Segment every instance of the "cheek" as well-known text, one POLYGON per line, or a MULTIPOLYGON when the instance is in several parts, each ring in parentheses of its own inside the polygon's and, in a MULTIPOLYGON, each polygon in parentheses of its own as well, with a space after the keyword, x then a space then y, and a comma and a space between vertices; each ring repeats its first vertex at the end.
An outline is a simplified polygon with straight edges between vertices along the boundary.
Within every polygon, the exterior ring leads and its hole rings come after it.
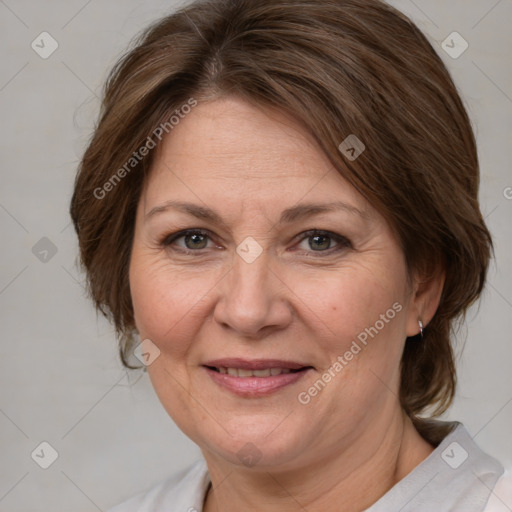
MULTIPOLYGON (((400 363, 406 327, 406 295, 405 280, 396 275, 392 278, 383 271, 381 278, 377 280, 374 272, 366 273, 360 268, 354 268, 336 275, 327 276, 321 283, 302 283, 302 289, 298 294, 305 298, 304 302, 312 311, 317 323, 329 336, 316 336, 319 348, 323 354, 322 360, 323 366, 321 373, 330 371, 333 383, 323 395, 324 403, 331 403, 326 397, 339 404, 348 418, 362 420, 361 413, 372 408, 379 409, 379 405, 396 396, 390 391, 398 387, 400 363)), ((318 400, 318 407, 322 405, 322 400, 318 400)))
POLYGON ((394 389, 397 385, 406 324, 406 279, 398 267, 395 273, 386 272, 384 267, 377 277, 374 271, 354 265, 338 273, 333 273, 316 282, 303 282, 298 295, 304 298, 303 303, 313 312, 317 324, 328 336, 316 336, 319 349, 322 353, 323 371, 330 369, 336 376, 329 392, 335 395, 335 401, 341 396, 346 410, 355 410, 357 404, 366 404, 369 408, 389 396, 389 389, 394 389))
POLYGON ((386 332, 400 328, 402 321, 400 311, 404 309, 404 279, 397 276, 391 277, 383 271, 381 278, 376 279, 374 274, 355 267, 346 268, 339 272, 327 274, 320 279, 310 280, 303 280, 295 279, 294 289, 303 304, 302 309, 305 311, 310 310, 317 319, 330 333, 332 339, 348 341, 356 338, 359 333, 364 333, 366 329, 376 326, 378 331, 386 332))
POLYGON ((176 271, 170 268, 169 264, 161 258, 134 252, 130 268, 130 287, 136 325, 141 337, 150 339, 162 349, 161 344, 165 341, 172 339, 173 343, 166 344, 166 350, 178 351, 183 349, 183 344, 194 335, 193 328, 198 324, 194 321, 201 309, 202 299, 207 291, 211 286, 209 273, 199 274, 176 271))

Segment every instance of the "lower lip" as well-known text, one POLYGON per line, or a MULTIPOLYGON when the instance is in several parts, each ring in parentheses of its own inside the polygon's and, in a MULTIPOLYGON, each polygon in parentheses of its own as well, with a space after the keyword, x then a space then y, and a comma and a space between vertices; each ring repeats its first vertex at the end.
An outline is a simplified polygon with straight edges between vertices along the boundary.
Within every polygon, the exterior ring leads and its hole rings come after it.
POLYGON ((220 373, 205 366, 207 372, 214 382, 223 388, 228 390, 238 395, 246 397, 255 397, 266 396, 294 383, 303 378, 305 374, 309 372, 309 368, 298 372, 282 374, 274 376, 264 377, 239 377, 220 373))

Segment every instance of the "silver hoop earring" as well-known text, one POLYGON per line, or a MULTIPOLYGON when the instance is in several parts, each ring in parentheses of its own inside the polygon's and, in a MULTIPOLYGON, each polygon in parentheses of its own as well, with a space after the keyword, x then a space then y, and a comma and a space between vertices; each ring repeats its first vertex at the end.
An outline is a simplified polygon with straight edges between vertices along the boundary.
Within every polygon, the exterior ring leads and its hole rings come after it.
POLYGON ((424 327, 422 322, 419 318, 418 322, 420 330, 419 334, 420 334, 421 338, 422 342, 423 340, 424 334, 423 336, 424 327))

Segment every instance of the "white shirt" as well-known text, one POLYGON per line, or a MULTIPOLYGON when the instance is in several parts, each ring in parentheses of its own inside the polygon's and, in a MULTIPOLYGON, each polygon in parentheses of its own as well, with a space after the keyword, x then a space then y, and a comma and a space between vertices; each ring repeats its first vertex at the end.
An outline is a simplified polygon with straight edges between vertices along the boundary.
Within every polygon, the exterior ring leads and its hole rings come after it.
MULTIPOLYGON (((368 509, 362 512, 454 512, 512 512, 512 470, 505 471, 503 467, 497 460, 483 452, 475 443, 463 425, 453 421, 454 428, 443 440, 431 454, 368 509)), ((210 480, 205 460, 201 459, 185 471, 160 483, 147 492, 142 493, 111 509, 107 512, 201 512, 204 499, 210 480)))

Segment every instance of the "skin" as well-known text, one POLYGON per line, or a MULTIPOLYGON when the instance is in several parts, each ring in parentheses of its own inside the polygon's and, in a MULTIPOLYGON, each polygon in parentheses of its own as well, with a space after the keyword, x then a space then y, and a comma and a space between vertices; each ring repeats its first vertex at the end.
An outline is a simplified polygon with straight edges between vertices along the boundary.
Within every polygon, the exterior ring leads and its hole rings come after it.
POLYGON ((201 447, 213 485, 205 501, 205 511, 299 511, 357 511, 370 506, 431 453, 434 448, 419 435, 398 404, 399 364, 406 337, 419 333, 418 318, 427 326, 437 307, 443 284, 442 275, 428 280, 408 273, 396 236, 380 214, 339 174, 300 124, 282 113, 255 106, 233 96, 200 103, 171 132, 160 147, 138 205, 130 269, 130 284, 137 328, 142 339, 150 339, 161 353, 147 369, 161 404, 185 434, 201 447), (240 397, 216 385, 203 366, 206 361, 226 357, 294 360, 313 367, 297 382, 265 397, 240 397), (398 301, 402 309, 306 406, 298 402, 297 395, 306 390, 350 347, 353 340, 398 301), (307 216, 288 223, 278 223, 282 210, 304 203, 325 203, 342 201, 352 208, 307 216), (157 209, 168 201, 184 201, 215 210, 224 223, 196 217, 172 207, 157 209), (235 250, 250 235, 264 250, 256 260, 248 264, 235 250), (254 466, 244 465, 236 454, 249 442, 260 458, 254 466), (165 245, 172 233, 195 228, 207 231, 207 237, 192 240, 181 237, 165 245), (321 239, 319 245, 306 231, 317 228, 346 237, 348 245, 333 238, 321 239))

